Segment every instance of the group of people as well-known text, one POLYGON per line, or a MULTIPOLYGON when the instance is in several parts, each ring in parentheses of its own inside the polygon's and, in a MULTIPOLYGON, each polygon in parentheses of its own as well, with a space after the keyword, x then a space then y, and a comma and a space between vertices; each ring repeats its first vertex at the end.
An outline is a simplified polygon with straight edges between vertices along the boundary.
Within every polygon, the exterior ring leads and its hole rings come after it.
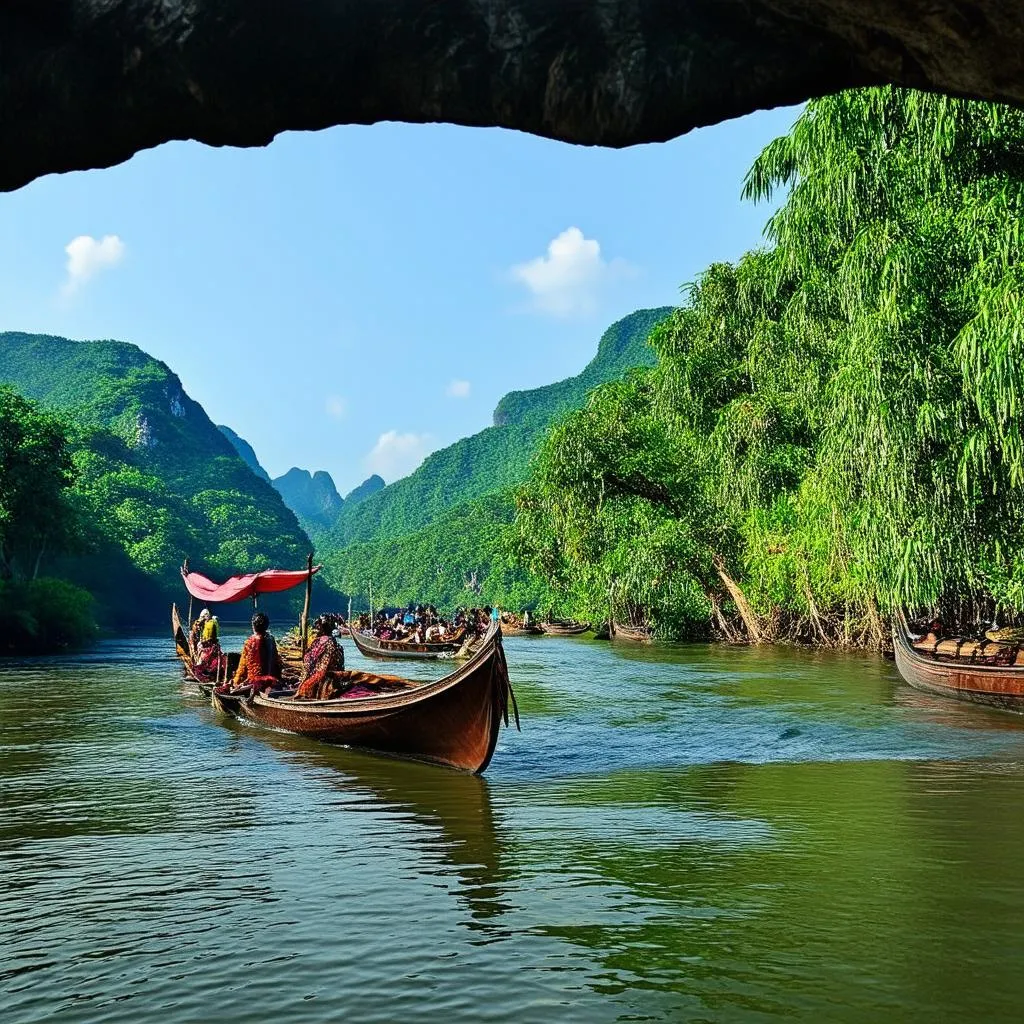
MULTIPOLYGON (((336 639, 336 633, 347 624, 341 615, 325 614, 316 619, 309 631, 297 682, 284 680, 284 663, 266 613, 258 610, 251 618, 252 633, 243 644, 237 666, 230 672, 230 658, 221 648, 218 620, 205 607, 190 627, 193 673, 199 681, 215 683, 215 692, 224 695, 246 695, 278 689, 297 700, 323 700, 341 696, 361 696, 367 682, 352 679, 345 671, 344 649, 336 639)), ((441 617, 434 606, 409 604, 408 608, 389 613, 381 610, 372 622, 369 615, 363 614, 353 627, 382 639, 422 643, 474 643, 500 614, 490 607, 465 609, 460 607, 450 621, 441 617)))
MULTIPOLYGON (((204 608, 190 629, 190 639, 194 653, 193 670, 198 680, 218 683, 214 690, 220 694, 245 695, 283 688, 284 664, 276 639, 269 629, 269 617, 259 610, 251 618, 252 633, 243 644, 238 663, 233 673, 227 672, 228 658, 220 648, 218 620, 204 608)), ((306 651, 303 656, 297 683, 292 698, 297 699, 328 699, 348 690, 342 675, 345 669, 344 650, 334 637, 340 621, 338 616, 327 614, 319 617, 312 625, 306 651)))
POLYGON ((410 603, 406 609, 380 610, 372 621, 368 614, 361 615, 355 627, 362 633, 371 635, 380 640, 404 642, 419 644, 455 642, 478 638, 484 634, 492 620, 497 618, 499 612, 489 606, 482 608, 458 609, 450 620, 442 617, 434 606, 410 603))

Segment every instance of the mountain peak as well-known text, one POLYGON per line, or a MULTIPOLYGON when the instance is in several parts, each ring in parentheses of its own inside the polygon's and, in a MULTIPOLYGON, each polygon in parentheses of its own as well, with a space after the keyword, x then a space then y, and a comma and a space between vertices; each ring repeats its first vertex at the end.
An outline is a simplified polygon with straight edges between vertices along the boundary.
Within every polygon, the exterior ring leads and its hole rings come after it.
POLYGON ((285 503, 296 515, 307 530, 327 527, 333 523, 341 509, 343 501, 337 491, 333 479, 327 471, 319 470, 312 474, 307 470, 292 466, 284 475, 270 481, 274 488, 278 491, 285 503))
POLYGON ((386 486, 385 482, 378 474, 373 474, 345 496, 344 501, 346 505, 355 504, 371 496, 382 489, 386 486))

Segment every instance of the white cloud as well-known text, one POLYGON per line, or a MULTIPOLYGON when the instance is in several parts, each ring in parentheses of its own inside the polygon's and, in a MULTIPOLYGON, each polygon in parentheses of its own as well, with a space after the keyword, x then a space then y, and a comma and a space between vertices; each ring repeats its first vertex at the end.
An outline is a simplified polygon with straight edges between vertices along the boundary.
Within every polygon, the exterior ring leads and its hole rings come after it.
POLYGON ((371 473, 377 473, 389 483, 406 475, 413 471, 433 449, 433 438, 428 434, 400 433, 394 429, 380 435, 376 443, 364 461, 367 468, 371 473))
POLYGON ((560 317, 589 314, 594 311, 602 287, 617 279, 635 274, 635 268, 622 259, 607 261, 602 257, 600 245, 596 239, 587 239, 578 227, 569 227, 548 244, 546 254, 512 267, 510 272, 513 279, 527 288, 532 295, 532 309, 560 317))
POLYGON ((79 235, 65 246, 67 278, 63 287, 64 294, 71 294, 86 281, 102 270, 117 265, 123 258, 125 251, 125 245, 117 235, 107 235, 99 240, 88 235, 79 235))
POLYGON ((460 379, 453 379, 448 385, 445 393, 448 397, 457 398, 465 398, 469 396, 471 391, 471 385, 469 381, 460 379))
POLYGON ((348 409, 348 401, 344 397, 336 395, 330 395, 325 402, 325 410, 329 416, 335 419, 342 419, 347 415, 348 409))

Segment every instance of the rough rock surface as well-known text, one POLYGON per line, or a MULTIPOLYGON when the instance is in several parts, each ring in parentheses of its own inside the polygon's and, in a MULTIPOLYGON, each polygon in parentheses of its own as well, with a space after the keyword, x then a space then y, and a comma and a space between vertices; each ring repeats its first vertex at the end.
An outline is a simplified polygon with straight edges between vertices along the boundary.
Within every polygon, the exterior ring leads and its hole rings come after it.
POLYGON ((891 82, 1019 103, 1024 102, 1024 4, 1019 0, 45 0, 5 0, 0 7, 0 189, 14 189, 47 172, 110 165, 166 140, 190 138, 217 145, 264 145, 279 131, 391 120, 504 126, 573 142, 618 146, 670 138, 703 124, 850 86, 891 82))

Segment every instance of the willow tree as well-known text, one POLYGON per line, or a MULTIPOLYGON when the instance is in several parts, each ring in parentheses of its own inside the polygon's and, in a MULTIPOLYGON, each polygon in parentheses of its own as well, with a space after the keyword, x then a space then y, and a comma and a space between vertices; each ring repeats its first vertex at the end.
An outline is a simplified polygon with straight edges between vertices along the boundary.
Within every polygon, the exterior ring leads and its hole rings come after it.
POLYGON ((634 601, 656 618, 678 623, 701 613, 689 598, 674 606, 674 592, 704 594, 706 615, 723 609, 751 640, 791 637, 830 643, 882 642, 881 615, 899 608, 941 607, 961 617, 987 615, 996 603, 1017 612, 1024 603, 1022 492, 1024 453, 1019 423, 1023 400, 1020 234, 1024 179, 1024 114, 998 107, 887 88, 832 96, 809 104, 790 132, 767 147, 746 177, 745 193, 752 200, 784 199, 767 226, 768 249, 745 256, 736 266, 714 265, 688 288, 686 304, 651 336, 660 361, 651 372, 598 391, 587 408, 551 432, 521 503, 521 533, 544 539, 533 551, 570 598, 584 593, 591 604, 607 577, 625 575, 634 601))
POLYGON ((1024 192, 1024 114, 999 107, 887 88, 832 96, 811 104, 790 133, 766 148, 746 179, 746 194, 769 199, 779 188, 789 188, 786 201, 768 224, 776 280, 794 288, 779 322, 791 338, 826 333, 832 359, 827 386, 807 409, 819 435, 817 460, 808 484, 808 504, 831 511, 837 548, 868 599, 877 596, 883 607, 985 604, 988 599, 1020 607, 1020 508, 1024 464, 1018 420, 1021 397, 1020 225, 1024 192))

